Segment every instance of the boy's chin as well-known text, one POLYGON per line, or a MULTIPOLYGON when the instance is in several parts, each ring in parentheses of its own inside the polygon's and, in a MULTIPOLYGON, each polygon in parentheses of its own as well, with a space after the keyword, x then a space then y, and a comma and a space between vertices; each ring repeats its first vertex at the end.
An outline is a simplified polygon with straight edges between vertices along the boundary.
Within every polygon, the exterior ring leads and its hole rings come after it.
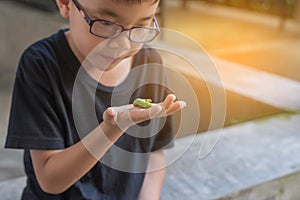
POLYGON ((116 66, 122 61, 114 61, 114 62, 109 64, 105 67, 102 68, 100 67, 99 66, 100 70, 107 72, 110 71, 115 68, 116 68, 116 66))
MULTIPOLYGON (((89 65, 102 71, 109 71, 117 67, 118 67, 118 65, 122 64, 122 62, 126 63, 126 61, 129 61, 129 58, 133 58, 137 53, 139 51, 131 51, 130 53, 124 54, 123 55, 116 58, 115 58, 112 56, 103 55, 103 53, 99 53, 91 54, 86 61, 89 65)), ((130 64, 132 64, 131 62, 130 64)))
POLYGON ((110 71, 115 68, 120 64, 122 64, 122 62, 130 58, 131 57, 133 56, 125 56, 127 57, 118 58, 110 62, 105 64, 106 65, 98 66, 97 67, 97 68, 103 71, 110 71))

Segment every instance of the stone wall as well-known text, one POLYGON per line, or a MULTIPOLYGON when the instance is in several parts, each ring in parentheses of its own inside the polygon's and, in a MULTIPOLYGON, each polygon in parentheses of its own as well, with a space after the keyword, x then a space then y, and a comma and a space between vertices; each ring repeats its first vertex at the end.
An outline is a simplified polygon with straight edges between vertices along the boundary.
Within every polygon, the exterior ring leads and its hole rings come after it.
POLYGON ((11 1, 0 1, 0 61, 1 69, 6 68, 15 69, 21 54, 26 47, 32 43, 44 37, 56 32, 60 27, 66 26, 67 22, 56 12, 51 13, 42 11, 37 9, 26 6, 22 4, 11 1))

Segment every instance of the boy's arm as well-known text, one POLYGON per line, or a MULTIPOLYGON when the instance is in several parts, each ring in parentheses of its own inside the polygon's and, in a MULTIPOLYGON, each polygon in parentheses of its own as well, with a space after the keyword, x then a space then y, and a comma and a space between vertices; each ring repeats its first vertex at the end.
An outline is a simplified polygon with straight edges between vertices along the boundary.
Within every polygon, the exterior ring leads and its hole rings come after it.
POLYGON ((160 199, 160 195, 163 184, 164 178, 166 173, 165 166, 166 165, 165 161, 165 157, 163 151, 156 151, 150 155, 150 158, 147 172, 145 176, 144 182, 139 196, 139 200, 158 200, 160 199))
POLYGON ((115 140, 116 141, 122 134, 122 130, 117 130, 107 129, 105 123, 102 123, 79 142, 68 148, 61 150, 30 150, 32 160, 35 173, 40 186, 46 193, 57 194, 64 192, 66 190, 84 175, 93 167, 109 148, 115 140))
MULTIPOLYGON (((105 153, 117 140, 124 132, 128 128, 134 123, 138 123, 151 118, 151 112, 155 113, 159 113, 163 105, 146 110, 141 110, 130 105, 125 105, 125 106, 109 108, 104 112, 103 117, 104 121, 80 141, 72 146, 62 150, 30 150, 32 160, 35 173, 40 186, 46 193, 57 194, 64 192, 91 169, 105 153)), ((168 105, 178 107, 174 102, 168 105)))
POLYGON ((154 117, 159 117, 171 115, 185 106, 185 102, 175 101, 176 97, 173 95, 168 95, 163 102, 149 109, 141 109, 135 108, 131 105, 109 108, 104 112, 103 117, 104 121, 90 133, 79 142, 68 148, 61 150, 30 150, 31 157, 35 173, 40 186, 45 192, 55 194, 62 193, 88 172, 122 134, 128 128, 134 123, 138 123, 154 117), (123 127, 120 129, 119 124, 123 127))

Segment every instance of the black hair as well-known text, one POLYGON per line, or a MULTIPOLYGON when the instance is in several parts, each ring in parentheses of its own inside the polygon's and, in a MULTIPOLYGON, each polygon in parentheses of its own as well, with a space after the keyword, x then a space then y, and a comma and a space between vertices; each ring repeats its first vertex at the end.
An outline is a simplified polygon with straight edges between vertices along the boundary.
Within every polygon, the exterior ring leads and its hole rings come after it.
POLYGON ((149 2, 153 4, 157 3, 159 0, 113 0, 118 3, 121 2, 122 3, 126 3, 130 5, 138 3, 140 3, 140 4, 145 2, 149 2))

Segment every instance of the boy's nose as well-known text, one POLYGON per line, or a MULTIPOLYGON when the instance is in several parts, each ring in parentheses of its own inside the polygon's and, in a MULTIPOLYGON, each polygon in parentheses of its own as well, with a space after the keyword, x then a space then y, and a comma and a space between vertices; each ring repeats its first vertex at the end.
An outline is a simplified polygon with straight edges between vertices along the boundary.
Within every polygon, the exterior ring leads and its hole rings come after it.
POLYGON ((127 50, 131 49, 131 41, 129 39, 129 32, 127 31, 123 31, 125 32, 122 32, 119 36, 115 38, 110 40, 109 42, 109 46, 112 48, 118 49, 121 50, 127 50))

